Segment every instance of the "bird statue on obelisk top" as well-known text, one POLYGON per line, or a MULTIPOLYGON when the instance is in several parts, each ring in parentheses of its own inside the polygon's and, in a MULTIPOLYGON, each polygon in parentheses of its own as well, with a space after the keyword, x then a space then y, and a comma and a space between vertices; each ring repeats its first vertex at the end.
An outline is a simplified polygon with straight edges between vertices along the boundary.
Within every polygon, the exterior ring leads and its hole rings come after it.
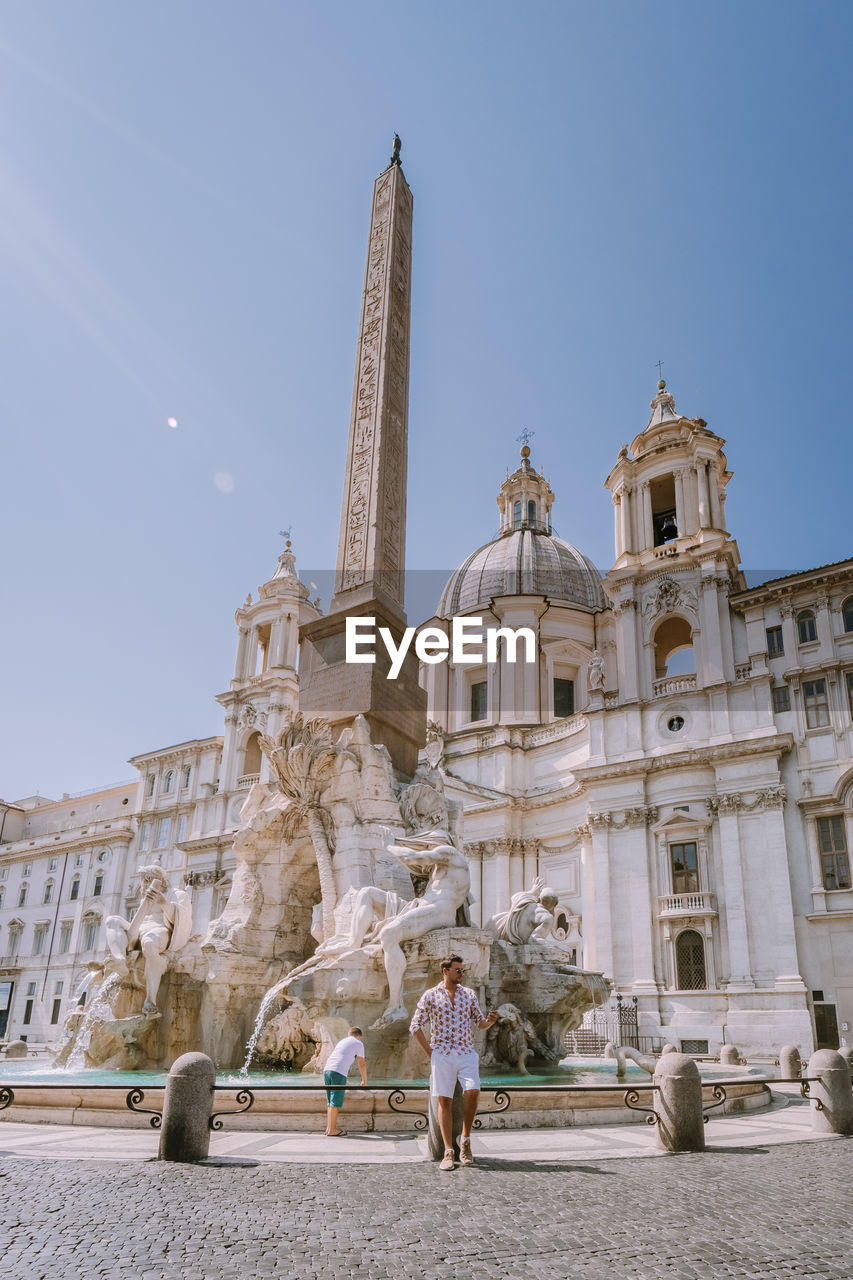
POLYGON ((425 740, 426 697, 418 682, 418 663, 411 652, 396 681, 386 680, 388 665, 383 645, 377 645, 375 665, 346 664, 342 653, 346 616, 374 616, 377 626, 387 626, 398 639, 406 625, 404 602, 412 222, 413 197, 400 164, 401 139, 395 133, 391 161, 374 184, 349 433, 334 594, 328 616, 304 625, 300 633, 300 710, 307 715, 322 715, 341 728, 361 713, 367 717, 374 741, 386 743, 396 767, 409 774, 415 771, 418 751, 425 740))

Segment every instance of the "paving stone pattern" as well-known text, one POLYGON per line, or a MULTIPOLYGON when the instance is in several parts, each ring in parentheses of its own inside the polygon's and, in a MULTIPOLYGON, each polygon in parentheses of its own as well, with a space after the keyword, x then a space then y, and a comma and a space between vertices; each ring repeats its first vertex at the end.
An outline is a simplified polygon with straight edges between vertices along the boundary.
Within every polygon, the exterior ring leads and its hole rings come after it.
POLYGON ((0 1274, 4 1280, 94 1280, 243 1280, 271 1276, 300 1280, 359 1277, 380 1280, 529 1277, 539 1280, 622 1280, 693 1280, 780 1277, 848 1280, 853 1273, 853 1227, 850 1222, 853 1140, 840 1140, 764 1148, 717 1149, 704 1154, 577 1163, 481 1160, 475 1168, 441 1174, 434 1165, 361 1166, 311 1165, 203 1166, 0 1158, 0 1274))

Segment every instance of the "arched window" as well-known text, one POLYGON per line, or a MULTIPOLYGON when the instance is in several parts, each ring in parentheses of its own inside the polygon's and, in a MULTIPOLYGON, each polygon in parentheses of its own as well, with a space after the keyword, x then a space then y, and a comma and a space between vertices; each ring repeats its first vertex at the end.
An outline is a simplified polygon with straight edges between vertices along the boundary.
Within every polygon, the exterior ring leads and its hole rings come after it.
POLYGON ((845 632, 849 632, 853 631, 853 596, 846 598, 841 607, 844 628, 845 632))
POLYGON ((149 798, 153 796, 155 787, 155 774, 149 774, 147 778, 146 794, 149 798))
POLYGON ((174 770, 169 770, 166 774, 164 779, 163 792, 167 794, 172 792, 174 788, 175 776, 174 770))
POLYGON ((664 619, 657 628, 654 638, 655 678, 660 679, 670 676, 695 672, 695 662, 692 631, 689 623, 684 617, 672 616, 664 619))
POLYGON ((261 752, 259 742, 259 733, 256 731, 251 734, 246 743, 244 750, 243 776, 250 776, 259 775, 261 768, 261 752))
POLYGON ((70 892, 69 897, 71 901, 77 900, 79 896, 80 884, 80 876, 75 876, 72 880, 70 887, 70 892))
POLYGON ((102 894, 104 877, 102 873, 98 873, 94 881, 93 896, 99 896, 102 894))
POLYGON ((49 904, 52 899, 54 884, 53 880, 48 880, 44 886, 43 899, 43 904, 49 904))
POLYGON ((813 611, 808 608, 799 612, 797 616, 798 640, 801 645, 816 641, 817 637, 815 616, 813 611))
POLYGON ((521 501, 515 501, 513 507, 513 529, 520 529, 522 524, 522 506, 521 501))
POLYGON ((531 528, 535 526, 536 522, 536 504, 534 500, 528 500, 527 507, 527 523, 531 528))
POLYGON ((18 898, 18 907, 22 907, 26 905, 28 886, 26 883, 20 886, 18 898))
POLYGON ((676 985, 678 990, 701 990, 707 987, 703 939, 699 933, 694 930, 684 930, 677 938, 675 947, 676 959, 676 985))

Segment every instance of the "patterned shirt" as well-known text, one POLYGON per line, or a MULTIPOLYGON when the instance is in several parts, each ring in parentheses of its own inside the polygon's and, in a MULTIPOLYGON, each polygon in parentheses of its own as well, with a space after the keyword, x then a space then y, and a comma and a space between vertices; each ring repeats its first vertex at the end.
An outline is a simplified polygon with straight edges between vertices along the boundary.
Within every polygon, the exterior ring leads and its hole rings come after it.
POLYGON ((428 990, 420 998, 410 1025, 412 1033, 422 1028, 426 1021, 430 1021, 432 1051, 444 1054, 473 1052, 474 1048, 471 1032, 471 1022, 485 1020, 474 990, 460 985, 456 989, 455 999, 452 1000, 443 982, 428 990))

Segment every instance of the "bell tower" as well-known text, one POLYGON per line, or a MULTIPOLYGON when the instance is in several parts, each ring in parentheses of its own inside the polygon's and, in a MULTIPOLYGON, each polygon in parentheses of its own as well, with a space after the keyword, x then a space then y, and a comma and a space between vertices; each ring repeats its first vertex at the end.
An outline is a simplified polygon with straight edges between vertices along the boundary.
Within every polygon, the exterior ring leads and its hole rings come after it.
POLYGON ((319 617, 319 609, 310 603, 308 590, 297 576, 291 543, 288 538, 272 577, 258 588, 257 601, 250 594, 234 616, 239 633, 233 678, 228 691, 218 695, 217 700, 225 709, 225 730, 219 789, 225 793, 247 788, 255 781, 267 779, 270 767, 257 742, 259 733, 276 735, 283 724, 286 714, 296 709, 298 700, 298 680, 297 675, 299 627, 319 617))
POLYGON ((732 632, 728 606, 728 592, 743 585, 738 547, 725 528, 725 490, 731 476, 723 449, 726 440, 712 432, 703 418, 689 418, 677 413, 674 397, 661 378, 646 427, 621 451, 604 484, 613 498, 615 522, 615 560, 604 582, 616 615, 620 699, 642 699, 715 686, 735 679, 732 632))

